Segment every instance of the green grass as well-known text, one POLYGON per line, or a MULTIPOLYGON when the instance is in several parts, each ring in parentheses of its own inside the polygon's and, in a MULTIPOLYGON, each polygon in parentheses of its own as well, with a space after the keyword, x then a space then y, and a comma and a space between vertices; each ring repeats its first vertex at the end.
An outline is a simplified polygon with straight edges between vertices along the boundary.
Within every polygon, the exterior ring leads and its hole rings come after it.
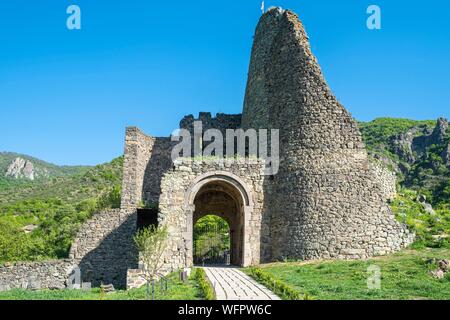
MULTIPOLYGON (((14 290, 0 293, 0 300, 146 300, 146 287, 127 291, 117 291, 113 293, 106 294, 99 289, 93 289, 89 291, 75 290, 61 290, 49 291, 51 290, 38 291, 14 290)), ((155 300, 204 300, 204 295, 197 281, 193 275, 186 283, 180 282, 178 273, 173 273, 168 278, 168 288, 167 292, 162 292, 160 284, 156 284, 156 289, 155 300)))
POLYGON ((438 268, 434 265, 427 262, 431 258, 450 259, 450 249, 426 249, 422 250, 408 250, 389 256, 371 259, 366 261, 340 261, 297 263, 278 263, 261 266, 263 271, 285 283, 300 293, 307 293, 316 299, 323 300, 398 300, 427 299, 450 300, 450 273, 445 279, 439 280, 432 278, 429 272, 438 268), (373 265, 378 266, 381 270, 381 290, 369 290, 367 284, 368 275, 367 268, 373 265))

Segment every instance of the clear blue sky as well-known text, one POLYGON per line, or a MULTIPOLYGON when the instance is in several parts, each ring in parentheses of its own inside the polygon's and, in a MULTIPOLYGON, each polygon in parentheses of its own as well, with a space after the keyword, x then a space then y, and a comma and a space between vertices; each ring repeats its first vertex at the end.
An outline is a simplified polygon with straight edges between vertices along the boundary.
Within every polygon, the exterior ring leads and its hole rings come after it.
MULTIPOLYGON (((13 151, 29 154, 57 164, 95 164, 108 161, 123 153, 124 127, 135 124, 151 135, 167 136, 177 127, 180 119, 186 114, 202 111, 241 113, 253 33, 260 15, 260 0, 231 1, 71 0, 5 0, 0 2, 0 151, 13 151), (69 31, 66 27, 66 8, 71 4, 80 5, 82 12, 82 31, 69 31)), ((419 119, 434 119, 440 116, 450 117, 450 1, 362 0, 328 1, 310 0, 266 1, 266 6, 278 5, 296 11, 303 21, 311 39, 312 47, 335 94, 358 120, 369 120, 383 116, 419 119), (382 8, 382 31, 371 31, 366 28, 366 9, 372 3, 382 8)))

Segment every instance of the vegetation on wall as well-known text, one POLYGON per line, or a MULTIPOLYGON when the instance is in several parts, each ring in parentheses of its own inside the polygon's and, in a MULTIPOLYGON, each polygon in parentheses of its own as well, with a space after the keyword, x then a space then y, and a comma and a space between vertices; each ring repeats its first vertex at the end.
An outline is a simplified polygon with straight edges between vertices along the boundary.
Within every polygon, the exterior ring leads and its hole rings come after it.
POLYGON ((142 263, 142 277, 146 280, 147 294, 147 298, 150 299, 150 286, 152 283, 152 290, 151 295, 154 299, 154 285, 156 280, 160 275, 165 263, 164 258, 164 253, 167 247, 168 232, 167 227, 150 226, 150 227, 139 230, 134 237, 135 246, 139 252, 139 259, 142 263))

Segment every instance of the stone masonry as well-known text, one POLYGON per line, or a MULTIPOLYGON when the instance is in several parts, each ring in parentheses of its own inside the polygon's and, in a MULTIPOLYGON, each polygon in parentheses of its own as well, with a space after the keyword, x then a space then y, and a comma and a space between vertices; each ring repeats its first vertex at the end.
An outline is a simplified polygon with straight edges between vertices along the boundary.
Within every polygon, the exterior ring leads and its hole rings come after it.
POLYGON ((380 183, 373 174, 357 123, 348 112, 336 99, 326 83, 316 59, 311 51, 308 38, 301 22, 293 12, 275 8, 266 13, 261 19, 256 32, 251 61, 242 122, 246 128, 280 128, 280 171, 268 185, 266 189, 270 220, 271 253, 265 258, 270 260, 286 258, 305 259, 332 258, 365 258, 398 250, 412 242, 412 237, 406 228, 397 222, 385 201, 380 183))
POLYGON ((138 266, 138 254, 134 246, 133 239, 136 229, 136 213, 124 210, 109 210, 97 214, 82 226, 71 248, 69 256, 80 269, 83 282, 90 282, 93 286, 97 287, 102 284, 112 284, 116 287, 121 288, 126 288, 126 275, 128 269, 136 269, 138 266))
POLYGON ((261 239, 267 230, 262 230, 262 223, 265 215, 263 186, 265 178, 263 174, 265 163, 264 161, 246 159, 225 161, 221 164, 214 160, 204 160, 198 161, 180 158, 174 165, 174 169, 165 174, 162 180, 162 190, 159 204, 160 208, 160 218, 169 228, 170 234, 172 234, 166 259, 172 270, 192 265, 192 235, 194 220, 203 215, 214 214, 221 216, 232 223, 230 225, 239 241, 232 246, 236 248, 241 247, 234 260, 236 264, 246 266, 260 264, 261 239), (226 211, 222 211, 218 202, 209 203, 214 196, 222 193, 228 195, 228 204, 235 205, 226 211), (202 210, 206 203, 206 210, 202 210), (207 196, 202 197, 202 193, 207 196))
MULTIPOLYGON (((124 175, 121 214, 132 222, 139 207, 149 203, 159 204, 158 222, 169 227, 169 243, 165 258, 166 272, 193 265, 193 225, 203 215, 214 214, 222 217, 229 223, 232 235, 232 263, 244 266, 282 259, 359 259, 393 252, 409 245, 415 236, 396 221, 386 201, 395 195, 395 176, 380 166, 370 163, 357 123, 336 99, 326 83, 316 59, 311 51, 308 38, 302 24, 293 12, 274 8, 263 15, 256 30, 249 71, 243 115, 232 115, 201 113, 197 119, 190 115, 181 120, 180 128, 192 131, 194 121, 202 121, 203 129, 216 128, 223 133, 228 129, 280 129, 280 169, 278 175, 264 177, 265 160, 238 159, 221 161, 213 159, 180 158, 173 163, 170 152, 175 144, 170 138, 157 138, 145 135, 136 127, 127 128, 126 136, 124 175)), ((129 276, 134 284, 139 271, 130 267, 129 276)), ((115 273, 125 270, 127 262, 122 267, 111 266, 115 273)))
POLYGON ((16 289, 38 290, 43 289, 65 289, 67 285, 67 280, 74 268, 74 262, 68 259, 66 260, 60 260, 41 262, 33 262, 9 264, 0 267, 0 292, 16 289))

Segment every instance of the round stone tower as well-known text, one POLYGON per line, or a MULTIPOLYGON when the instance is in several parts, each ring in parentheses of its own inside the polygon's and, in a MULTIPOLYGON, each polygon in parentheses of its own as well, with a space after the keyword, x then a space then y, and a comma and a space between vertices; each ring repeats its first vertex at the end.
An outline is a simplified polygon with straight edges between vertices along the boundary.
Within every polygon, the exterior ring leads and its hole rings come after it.
POLYGON ((372 171, 357 123, 333 95, 310 48, 309 41, 303 26, 295 13, 277 8, 273 8, 263 15, 257 27, 252 52, 242 123, 243 128, 272 128, 280 130, 280 169, 278 174, 267 180, 265 199, 269 218, 270 232, 265 260, 286 258, 309 259, 324 258, 361 258, 388 253, 399 249, 411 243, 413 237, 404 226, 397 222, 382 195, 380 185, 372 171))

